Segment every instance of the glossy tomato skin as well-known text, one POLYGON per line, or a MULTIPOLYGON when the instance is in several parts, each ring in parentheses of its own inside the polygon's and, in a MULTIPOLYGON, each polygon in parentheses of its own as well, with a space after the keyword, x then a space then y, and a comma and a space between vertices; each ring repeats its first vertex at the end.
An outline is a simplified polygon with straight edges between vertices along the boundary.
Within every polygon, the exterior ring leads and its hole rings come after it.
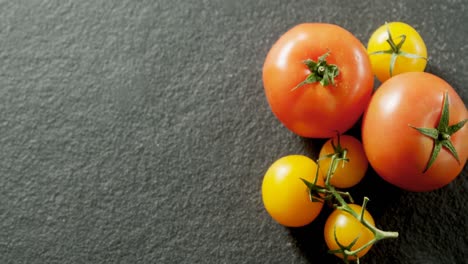
MULTIPOLYGON (((348 162, 341 161, 330 181, 330 184, 339 188, 348 188, 356 185, 362 180, 368 167, 368 162, 361 142, 357 139, 348 135, 340 135, 340 144, 342 148, 347 150, 347 156, 348 162)), ((338 141, 337 137, 329 140, 321 147, 319 157, 323 157, 327 155, 332 154, 335 152, 331 143, 332 139, 336 147, 338 141)), ((325 178, 331 164, 331 158, 320 159, 319 163, 322 173, 325 178)))
MULTIPOLYGON (((289 155, 279 159, 272 164, 267 171, 264 177, 262 185, 262 197, 265 208, 272 218, 282 225, 290 227, 297 227, 304 226, 312 222, 319 214, 323 206, 323 202, 312 202, 309 197, 309 192, 307 187, 301 178, 313 183, 317 174, 318 165, 311 159, 301 155, 289 155)), ((322 176, 319 171, 317 185, 324 186, 322 176)))
POLYGON ((443 103, 444 93, 448 92, 450 118, 449 119, 449 126, 468 118, 468 113, 463 101, 452 87, 446 82, 437 76, 423 72, 412 72, 398 75, 391 78, 382 84, 375 93, 363 118, 362 131, 363 145, 370 164, 383 179, 401 188, 411 191, 431 191, 445 186, 457 177, 465 165, 468 155, 468 125, 464 127, 451 136, 451 140, 459 156, 459 163, 448 150, 443 148, 432 166, 423 174, 434 145, 433 140, 408 126, 436 128, 440 119, 443 103))
POLYGON ((289 129, 300 136, 316 138, 329 138, 335 135, 336 131, 343 133, 354 125, 365 109, 369 101, 373 88, 373 76, 369 59, 366 50, 359 40, 346 30, 336 25, 315 23, 297 25, 288 31, 273 45, 266 58, 263 68, 263 80, 266 97, 275 116, 289 129), (339 69, 339 74, 335 79, 335 86, 329 85, 325 87, 318 83, 307 84, 292 90, 311 73, 303 61, 309 59, 317 61, 320 56, 324 55, 327 51, 331 52, 326 59, 327 63, 337 65, 339 69))
MULTIPOLYGON (((355 250, 363 246, 374 238, 373 233, 353 216, 347 212, 336 209, 330 215, 327 219, 324 229, 324 237, 327 245, 330 250, 336 250, 340 248, 335 239, 335 228, 336 230, 336 236, 340 244, 347 246, 357 237, 359 237, 356 243, 351 248, 351 250, 355 250)), ((365 209, 364 215, 364 219, 373 226, 375 226, 374 220, 370 213, 365 209)), ((355 212, 360 215, 362 211, 362 207, 355 204, 349 204, 349 207, 355 212)), ((372 246, 370 246, 357 253, 358 257, 362 257, 369 251, 372 246)), ((343 254, 337 253, 335 255, 343 259, 343 254)), ((355 260, 355 256, 350 256, 348 260, 355 260)))
MULTIPOLYGON (((378 51, 388 50, 392 48, 387 41, 388 37, 387 27, 388 28, 393 39, 397 43, 401 40, 400 36, 405 35, 406 37, 404 42, 401 47, 401 51, 427 58, 427 50, 424 41, 418 32, 414 28, 407 24, 402 22, 391 22, 380 27, 372 34, 368 42, 367 50, 369 54, 378 51)), ((425 69, 427 61, 426 59, 416 58, 409 58, 402 56, 398 56, 396 59, 393 72, 393 76, 407 72, 421 72, 425 69)), ((370 56, 373 71, 379 81, 383 82, 390 78, 390 74, 391 54, 374 54, 370 56)))

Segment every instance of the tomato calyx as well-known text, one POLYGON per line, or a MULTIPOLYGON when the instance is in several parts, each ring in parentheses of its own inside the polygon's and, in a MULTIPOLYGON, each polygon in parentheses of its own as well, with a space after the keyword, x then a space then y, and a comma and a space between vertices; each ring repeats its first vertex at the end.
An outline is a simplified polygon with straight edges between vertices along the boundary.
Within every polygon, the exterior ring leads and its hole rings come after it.
POLYGON ((400 38, 402 39, 397 43, 395 43, 394 39, 390 31, 390 29, 388 23, 384 23, 386 24, 388 37, 386 41, 389 45, 390 49, 386 50, 376 51, 368 54, 371 55, 389 54, 391 55, 389 71, 390 76, 393 76, 393 73, 397 57, 401 56, 412 59, 422 59, 427 60, 427 58, 426 57, 411 53, 403 51, 401 49, 403 45, 406 40, 406 36, 407 35, 403 34, 395 38, 397 39, 400 38))
POLYGON ((326 58, 330 55, 330 51, 327 51, 326 53, 319 57, 317 62, 313 61, 312 59, 308 59, 303 62, 311 72, 306 78, 306 79, 293 88, 292 91, 297 89, 304 85, 313 83, 318 82, 323 86, 327 86, 331 83, 332 85, 336 84, 334 78, 338 76, 339 72, 338 66, 333 64, 327 64, 326 58))
POLYGON ((422 134, 434 140, 434 146, 431 155, 427 164, 423 172, 424 173, 432 166, 441 150, 443 147, 450 151, 459 164, 460 162, 459 157, 457 152, 450 139, 452 135, 462 128, 468 120, 468 119, 463 120, 453 125, 449 126, 449 112, 448 91, 444 95, 442 112, 437 128, 420 128, 409 125, 411 127, 415 129, 422 134))

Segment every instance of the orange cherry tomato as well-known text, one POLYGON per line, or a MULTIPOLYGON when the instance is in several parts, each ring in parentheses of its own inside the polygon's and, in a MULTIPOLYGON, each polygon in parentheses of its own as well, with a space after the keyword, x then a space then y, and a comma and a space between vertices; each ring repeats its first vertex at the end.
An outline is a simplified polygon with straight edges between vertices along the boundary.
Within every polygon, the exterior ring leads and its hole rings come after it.
MULTIPOLYGON (((348 135, 340 135, 339 146, 337 137, 329 140, 322 146, 319 156, 321 158, 334 153, 336 148, 341 148, 341 151, 346 150, 346 157, 349 161, 340 161, 333 175, 330 180, 330 184, 339 188, 348 188, 353 186, 360 182, 366 173, 368 166, 368 162, 362 145, 360 141, 353 137, 348 135), (335 148, 332 146, 335 145, 335 148)), ((331 165, 332 158, 319 159, 319 163, 322 173, 325 178, 331 165)))
MULTIPOLYGON (((341 249, 335 239, 335 228, 336 230, 336 237, 339 243, 344 246, 348 246, 358 237, 359 237, 355 244, 351 248, 351 250, 356 250, 363 246, 374 238, 374 234, 357 219, 347 212, 337 209, 332 212, 325 223, 324 234, 325 242, 330 250, 341 249)), ((374 227, 375 223, 370 213, 365 209, 364 215, 364 219, 374 227)), ((349 207, 360 216, 363 207, 355 204, 349 204, 349 207)), ((356 254, 359 258, 365 255, 369 251, 372 246, 372 244, 356 254)), ((341 258, 344 257, 342 253, 336 253, 335 255, 341 258)), ((357 257, 350 256, 347 260, 355 260, 357 257)))

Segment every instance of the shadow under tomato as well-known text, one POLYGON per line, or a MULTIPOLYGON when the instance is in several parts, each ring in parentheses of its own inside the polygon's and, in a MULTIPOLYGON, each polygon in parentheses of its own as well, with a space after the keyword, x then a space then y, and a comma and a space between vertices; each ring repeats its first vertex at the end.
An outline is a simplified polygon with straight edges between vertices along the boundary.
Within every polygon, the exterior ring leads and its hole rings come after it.
POLYGON ((367 209, 372 215, 377 224, 378 222, 388 208, 396 206, 401 202, 400 198, 406 191, 392 185, 384 180, 369 166, 368 170, 362 181, 355 186, 346 190, 346 191, 350 192, 356 204, 362 204, 364 196, 370 199, 367 205, 367 209))
POLYGON ((325 205, 319 216, 310 224, 306 226, 297 228, 289 228, 290 235, 294 240, 295 247, 304 258, 310 263, 343 263, 340 259, 333 255, 327 253, 328 249, 325 243, 324 238, 324 229, 325 222, 328 216, 332 210, 325 205))
POLYGON ((303 147, 305 154, 305 155, 314 160, 316 160, 318 157, 320 150, 321 146, 326 142, 326 139, 319 139, 307 138, 299 137, 302 141, 304 145, 303 147))

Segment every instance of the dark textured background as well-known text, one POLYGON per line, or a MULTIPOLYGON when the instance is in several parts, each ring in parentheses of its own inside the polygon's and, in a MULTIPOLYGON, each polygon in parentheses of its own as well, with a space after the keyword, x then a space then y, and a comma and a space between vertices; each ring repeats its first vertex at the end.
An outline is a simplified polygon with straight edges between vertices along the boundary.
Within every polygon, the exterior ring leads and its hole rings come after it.
MULTIPOLYGON (((270 112, 262 87, 261 70, 267 51, 280 35, 297 23, 318 21, 338 24, 352 32, 365 43, 373 30, 386 21, 402 20, 414 26, 426 41, 430 57, 428 70, 451 82, 466 103, 468 76, 468 5, 467 1, 296 1, 104 1, 58 1, 0 1, 0 263, 340 263, 337 258, 326 254, 322 234, 322 226, 330 210, 326 210, 314 223, 305 228, 287 229, 273 222, 263 208, 260 191, 263 174, 273 161, 286 154, 305 154, 313 157, 323 141, 303 139, 286 130, 270 112)), ((364 259, 364 263, 468 263, 467 201, 468 180, 466 166, 463 174, 447 187, 430 193, 409 193, 393 188, 370 172, 362 184, 351 190, 355 197, 370 196, 369 208, 380 228, 400 231, 400 239, 378 243, 364 259)))

